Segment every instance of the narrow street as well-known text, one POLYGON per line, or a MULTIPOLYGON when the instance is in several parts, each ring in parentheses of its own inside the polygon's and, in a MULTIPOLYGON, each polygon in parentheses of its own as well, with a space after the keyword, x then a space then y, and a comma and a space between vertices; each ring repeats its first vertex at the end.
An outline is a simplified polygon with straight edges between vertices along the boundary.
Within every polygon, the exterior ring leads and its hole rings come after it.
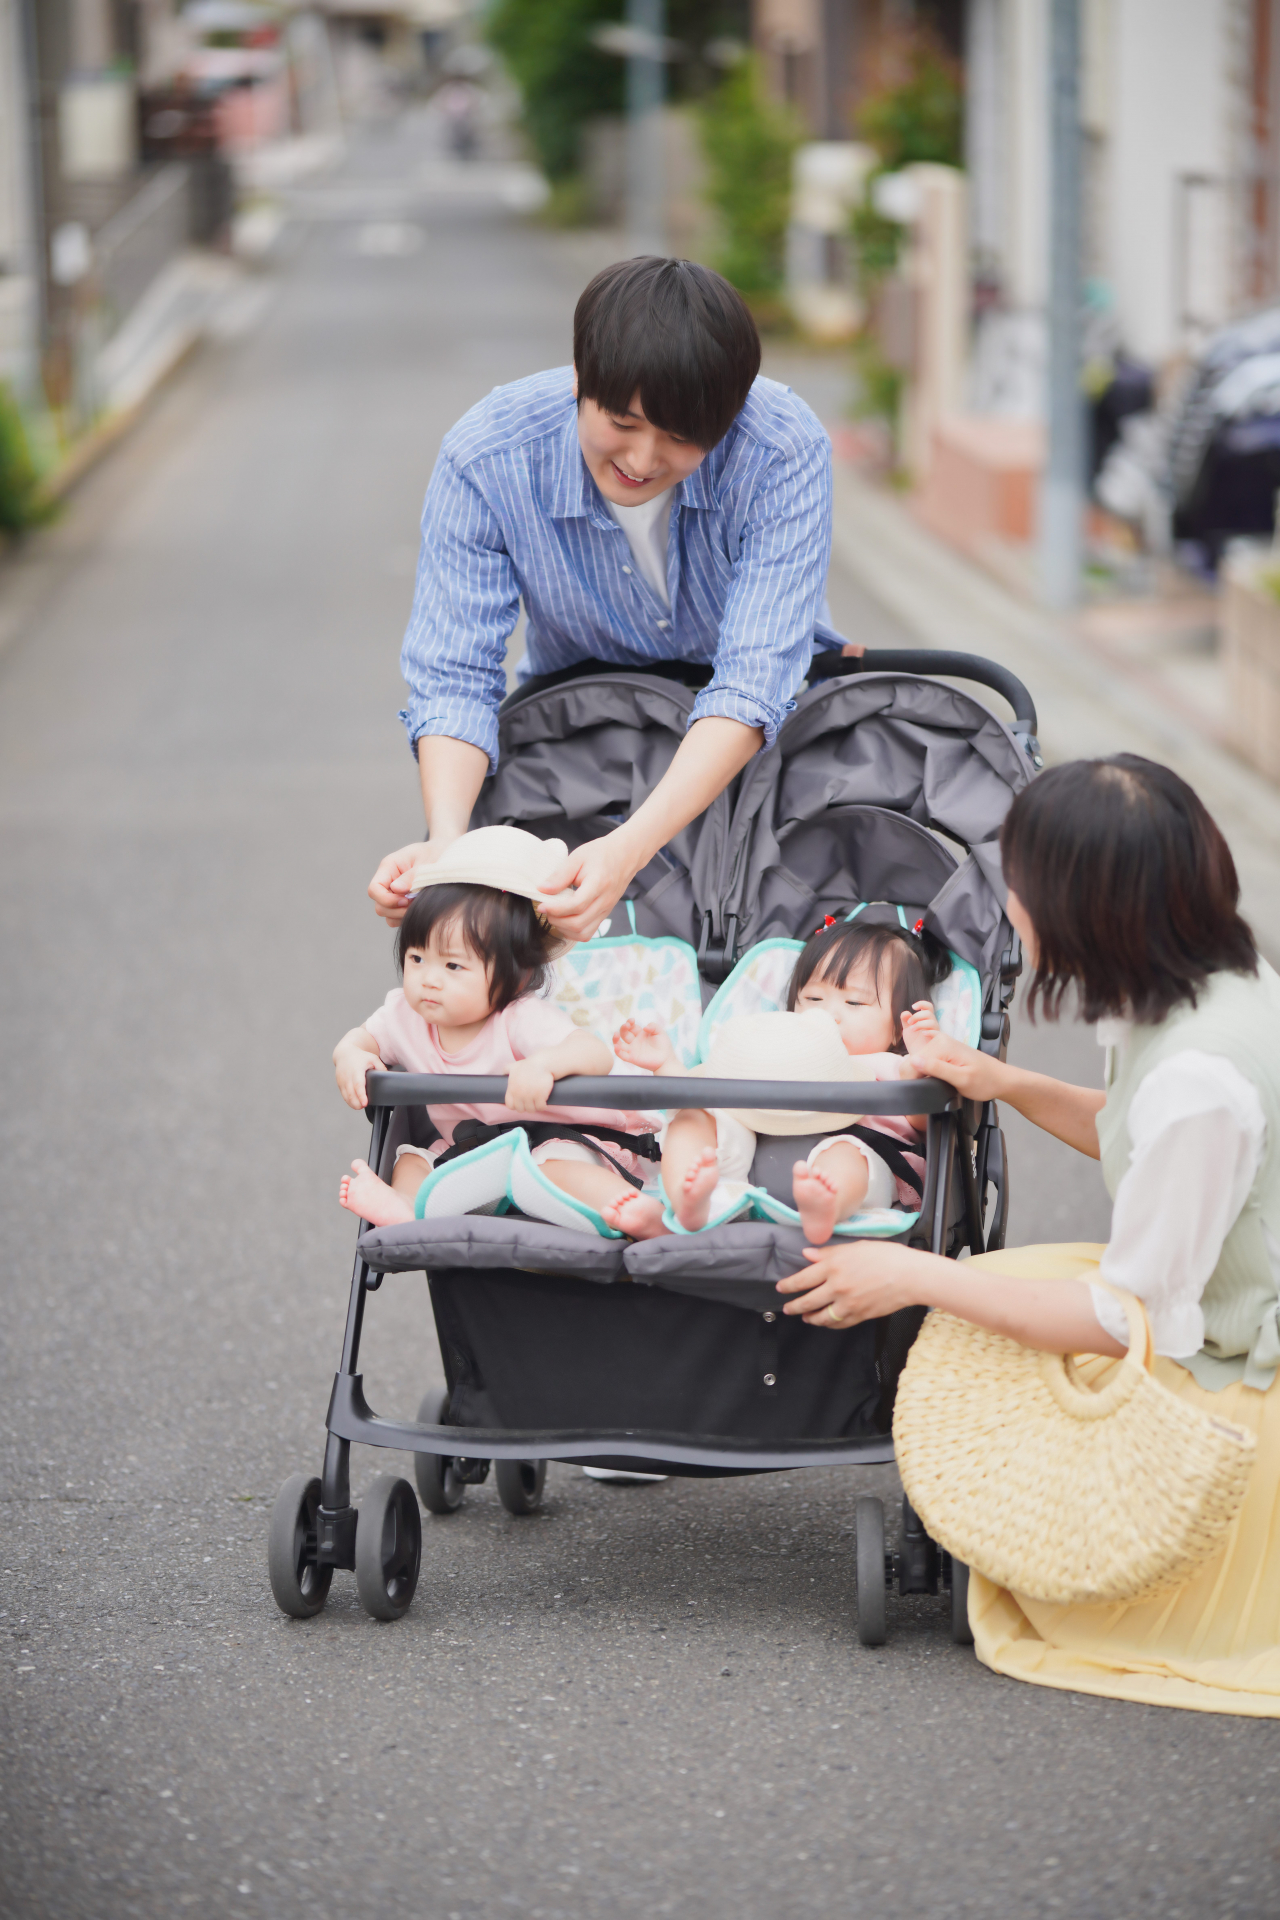
MULTIPOLYGON (((541 1515, 511 1520, 486 1484, 451 1519, 424 1518, 424 1574, 405 1620, 375 1625, 343 1573, 316 1621, 285 1621, 266 1584, 266 1517, 283 1478, 319 1466, 355 1238, 335 1186, 368 1132, 333 1089, 332 1044, 395 984, 389 940, 363 895, 376 858, 421 830, 413 770, 395 710, 421 499, 442 432, 492 385, 568 359, 575 294, 600 262, 598 239, 550 233, 504 208, 499 175, 460 192, 432 155, 429 124, 411 115, 367 136, 339 175, 310 184, 245 320, 183 370, 0 590, 27 596, 0 658, 0 995, 7 1287, 3 1361, 0 1913, 15 1920, 528 1918, 789 1920, 838 1914, 1125 1920, 1270 1920, 1280 1909, 1277 1723, 1166 1712, 996 1679, 947 1638, 944 1600, 890 1601, 889 1645, 864 1651, 854 1636, 853 1500, 860 1489, 897 1495, 891 1468, 612 1488, 553 1465, 541 1515)), ((1010 1127, 1014 1241, 1102 1238, 1108 1215, 1097 1170, 1010 1127)), ((363 1359, 372 1403, 409 1414, 441 1372, 422 1277, 391 1277, 370 1304, 363 1359)), ((1020 1023, 1016 1056, 1084 1079, 1100 1072, 1091 1034, 1020 1023)), ((851 636, 884 642, 893 624, 837 570, 831 610, 851 636)), ((395 1463, 356 1452, 352 1493, 395 1463)))

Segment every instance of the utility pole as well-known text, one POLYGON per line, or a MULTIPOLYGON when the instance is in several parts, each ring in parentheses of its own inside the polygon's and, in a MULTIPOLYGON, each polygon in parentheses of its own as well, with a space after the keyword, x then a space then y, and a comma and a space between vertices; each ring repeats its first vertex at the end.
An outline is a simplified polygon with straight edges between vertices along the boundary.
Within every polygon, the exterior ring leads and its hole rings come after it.
POLYGON ((665 0, 627 0, 626 107, 626 216, 628 248, 633 255, 665 253, 663 124, 662 113, 665 89, 665 0))
POLYGON ((1080 189, 1081 161, 1079 87, 1081 41, 1079 0, 1049 0, 1049 266, 1047 364, 1047 456, 1040 494, 1040 551, 1042 592, 1047 605, 1061 610, 1075 605, 1079 597, 1082 552, 1084 491, 1084 402, 1081 384, 1080 339, 1082 302, 1080 189))

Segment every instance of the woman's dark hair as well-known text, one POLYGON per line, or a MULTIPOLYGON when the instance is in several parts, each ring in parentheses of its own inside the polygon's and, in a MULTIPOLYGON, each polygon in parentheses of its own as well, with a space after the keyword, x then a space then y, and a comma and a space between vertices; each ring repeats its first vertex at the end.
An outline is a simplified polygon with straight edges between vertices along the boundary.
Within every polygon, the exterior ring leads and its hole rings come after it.
POLYGON ((1239 885, 1232 856, 1222 834, 1191 787, 1165 766, 1123 753, 1108 759, 1071 762, 1043 773, 1016 798, 1004 822, 1000 839, 1005 879, 1025 908, 1036 934, 1039 958, 1026 1000, 1031 1011, 1038 998, 1048 1018, 1057 1018, 1066 988, 1075 982, 1086 1021, 1122 1014, 1142 1023, 1156 1023, 1183 1001, 1195 1005, 1197 993, 1215 971, 1257 972, 1258 955, 1251 929, 1238 913, 1239 885))
POLYGON ((539 918, 532 903, 525 897, 474 884, 462 883, 426 887, 414 897, 399 928, 396 950, 397 964, 402 974, 410 950, 427 948, 432 930, 456 924, 467 946, 485 962, 489 974, 491 1011, 499 1012, 525 993, 538 992, 546 985, 550 946, 555 936, 539 918))
POLYGON ((814 934, 797 957, 787 998, 787 1011, 795 1010, 800 993, 816 974, 842 986, 857 965, 869 961, 879 1000, 888 955, 890 1004, 894 1025, 893 1051, 904 1052, 901 1023, 903 1014, 948 976, 952 969, 950 954, 933 937, 925 933, 915 934, 900 926, 841 921, 814 934))
POLYGON ((718 273, 685 260, 641 256, 611 265, 594 277, 578 300, 574 320, 574 354, 579 400, 590 399, 607 412, 625 414, 638 390, 644 415, 655 427, 709 450, 724 437, 743 405, 761 364, 760 340, 752 317, 740 294, 718 273))

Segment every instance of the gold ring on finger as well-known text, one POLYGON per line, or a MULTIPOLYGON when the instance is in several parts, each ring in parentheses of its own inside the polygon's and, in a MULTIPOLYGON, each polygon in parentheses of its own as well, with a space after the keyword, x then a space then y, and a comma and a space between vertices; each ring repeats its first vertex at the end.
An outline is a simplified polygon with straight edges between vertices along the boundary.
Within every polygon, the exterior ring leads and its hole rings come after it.
POLYGON ((839 1326, 843 1324, 841 1317, 836 1313, 835 1303, 828 1303, 826 1310, 826 1314, 833 1326, 839 1326))

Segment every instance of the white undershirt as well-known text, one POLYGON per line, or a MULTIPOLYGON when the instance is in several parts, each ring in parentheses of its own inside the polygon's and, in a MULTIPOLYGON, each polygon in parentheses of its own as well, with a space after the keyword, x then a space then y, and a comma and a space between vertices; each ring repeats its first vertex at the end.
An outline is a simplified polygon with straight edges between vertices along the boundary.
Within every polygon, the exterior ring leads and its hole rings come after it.
POLYGON ((624 532, 637 567, 648 584, 668 609, 671 603, 667 583, 667 557, 673 489, 668 489, 648 501, 627 507, 606 499, 605 504, 624 532))
MULTIPOLYGON (((1201 1297, 1257 1175, 1266 1143, 1266 1120, 1254 1084, 1225 1057, 1189 1049, 1162 1062, 1141 1081, 1128 1111, 1131 1160, 1115 1194, 1111 1239, 1099 1265, 1102 1279, 1144 1300, 1157 1354, 1185 1358, 1199 1351, 1205 1341, 1201 1297)), ((1129 1330, 1119 1303, 1101 1287, 1091 1287, 1094 1310, 1101 1327, 1126 1346, 1129 1330)), ((1132 1028, 1127 1020, 1106 1020, 1098 1023, 1099 1045, 1124 1049, 1132 1028)), ((1280 1249, 1263 1227, 1272 1268, 1280 1275, 1280 1249)))

